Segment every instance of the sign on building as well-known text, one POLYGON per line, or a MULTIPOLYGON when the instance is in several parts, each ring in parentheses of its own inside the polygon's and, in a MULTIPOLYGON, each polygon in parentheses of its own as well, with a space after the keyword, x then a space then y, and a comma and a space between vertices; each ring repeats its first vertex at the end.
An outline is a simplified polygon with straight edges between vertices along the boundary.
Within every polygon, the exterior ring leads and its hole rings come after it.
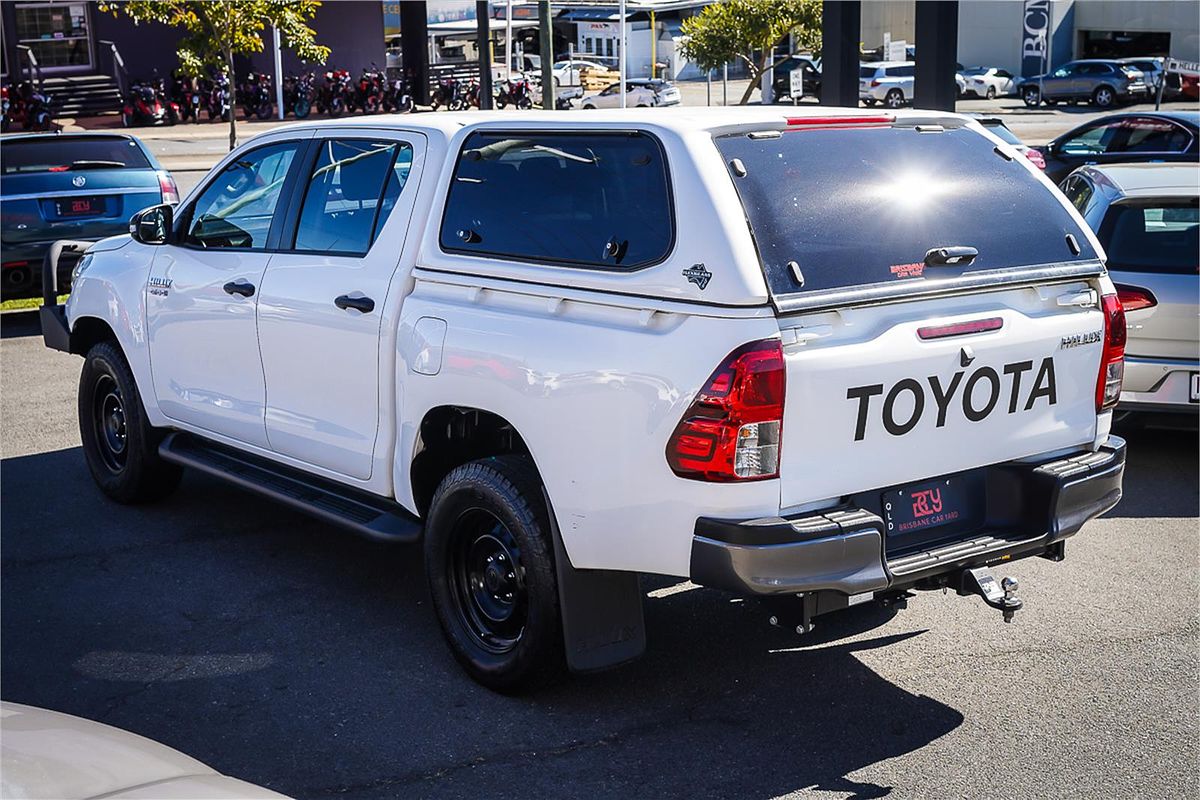
POLYGON ((1050 25, 1050 0, 1024 0, 1022 22, 1021 73, 1023 77, 1030 77, 1045 73, 1048 69, 1050 25))

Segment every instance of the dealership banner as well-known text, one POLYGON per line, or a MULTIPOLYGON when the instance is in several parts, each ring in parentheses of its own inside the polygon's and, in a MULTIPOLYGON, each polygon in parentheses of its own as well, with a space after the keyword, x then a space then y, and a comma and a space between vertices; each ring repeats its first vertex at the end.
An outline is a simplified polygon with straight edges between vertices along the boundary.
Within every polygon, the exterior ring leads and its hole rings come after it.
POLYGON ((1048 46, 1050 31, 1050 0, 1025 0, 1022 18, 1023 29, 1021 55, 1021 76, 1031 77, 1047 71, 1049 64, 1048 46))

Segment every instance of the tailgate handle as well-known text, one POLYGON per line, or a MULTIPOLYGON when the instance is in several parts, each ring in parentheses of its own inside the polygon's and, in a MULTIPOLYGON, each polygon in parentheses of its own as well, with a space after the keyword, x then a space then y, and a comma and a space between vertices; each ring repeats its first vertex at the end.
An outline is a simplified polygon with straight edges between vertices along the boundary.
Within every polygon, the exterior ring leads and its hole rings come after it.
POLYGON ((924 257, 924 263, 929 266, 941 266, 968 265, 980 254, 976 248, 968 246, 949 246, 929 249, 924 257))
POLYGON ((1090 289, 1080 291, 1070 292, 1057 296, 1057 304, 1059 307, 1080 306, 1092 306, 1096 304, 1095 292, 1090 289))

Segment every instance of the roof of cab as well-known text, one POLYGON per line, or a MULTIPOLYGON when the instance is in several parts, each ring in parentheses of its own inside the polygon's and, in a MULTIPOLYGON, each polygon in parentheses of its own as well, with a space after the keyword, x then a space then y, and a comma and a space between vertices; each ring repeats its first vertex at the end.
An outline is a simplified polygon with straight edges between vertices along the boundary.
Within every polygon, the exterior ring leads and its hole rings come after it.
POLYGON ((1200 164, 1182 162, 1093 165, 1082 168, 1097 184, 1104 185, 1112 195, 1127 196, 1192 196, 1200 194, 1200 164))
POLYGON ((879 112, 858 108, 807 105, 803 106, 675 107, 659 108, 597 109, 583 114, 578 111, 475 111, 382 115, 309 121, 272 129, 271 134, 318 128, 360 128, 413 130, 442 134, 448 138, 465 129, 505 127, 528 129, 532 127, 560 130, 574 128, 582 130, 628 126, 665 129, 683 134, 700 131, 718 134, 744 129, 784 129, 790 120, 827 118, 844 123, 848 117, 861 120, 890 118, 900 122, 965 121, 967 117, 953 113, 907 109, 879 112))

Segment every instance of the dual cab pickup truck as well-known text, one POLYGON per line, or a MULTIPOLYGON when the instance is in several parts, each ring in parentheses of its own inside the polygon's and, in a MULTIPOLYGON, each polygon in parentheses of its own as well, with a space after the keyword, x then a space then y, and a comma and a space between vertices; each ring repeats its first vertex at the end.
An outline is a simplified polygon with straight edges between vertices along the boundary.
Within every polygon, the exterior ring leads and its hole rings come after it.
POLYGON ((606 668, 638 656, 645 647, 639 572, 679 577, 707 587, 791 603, 801 632, 819 615, 867 600, 898 603, 913 589, 949 588, 980 596, 1008 619, 1021 606, 1012 581, 998 586, 987 566, 1029 556, 1063 559, 1065 540, 1120 499, 1126 445, 1109 430, 1121 386, 1125 324, 1095 236, 1037 169, 973 120, 950 113, 759 109, 437 114, 309 123, 272 130, 231 152, 181 204, 150 207, 131 220, 131 235, 100 241, 79 262, 67 305, 41 309, 46 343, 85 357, 77 402, 84 456, 100 489, 118 503, 158 500, 176 487, 182 466, 206 471, 380 541, 421 542, 433 603, 453 654, 473 678, 500 691, 535 686, 558 673, 606 668))

